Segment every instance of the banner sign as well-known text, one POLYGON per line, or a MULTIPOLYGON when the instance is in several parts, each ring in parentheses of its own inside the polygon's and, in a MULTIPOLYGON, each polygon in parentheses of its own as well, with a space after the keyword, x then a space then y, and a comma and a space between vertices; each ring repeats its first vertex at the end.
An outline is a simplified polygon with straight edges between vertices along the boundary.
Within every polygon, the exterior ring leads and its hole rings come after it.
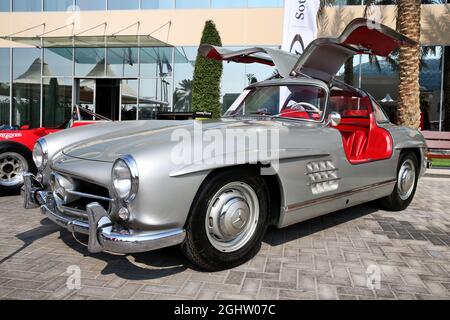
POLYGON ((320 4, 320 0, 285 0, 284 16, 283 39, 282 50, 284 50, 292 53, 301 54, 311 41, 313 41, 317 36, 317 14, 320 4))

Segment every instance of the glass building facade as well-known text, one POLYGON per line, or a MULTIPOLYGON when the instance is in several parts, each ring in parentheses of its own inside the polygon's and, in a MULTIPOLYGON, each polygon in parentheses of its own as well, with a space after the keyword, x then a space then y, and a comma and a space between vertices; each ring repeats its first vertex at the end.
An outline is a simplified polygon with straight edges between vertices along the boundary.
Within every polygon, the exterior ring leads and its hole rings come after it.
POLYGON ((0 11, 5 12, 11 11, 16 12, 58 11, 72 10, 75 8, 82 10, 122 10, 155 9, 174 9, 178 8, 183 9, 208 8, 247 8, 282 7, 285 0, 193 0, 122 0, 0 0, 0 11))
MULTIPOLYGON (((154 119, 157 111, 189 112, 192 108, 192 80, 198 47, 146 47, 102 48, 0 48, 0 125, 39 127, 58 127, 71 117, 72 105, 81 105, 114 120, 154 119)), ((222 79, 222 94, 223 110, 227 109, 246 86, 251 82, 268 78, 275 72, 271 67, 254 64, 225 64, 222 79)), ((229 47, 234 51, 241 47, 229 47)))

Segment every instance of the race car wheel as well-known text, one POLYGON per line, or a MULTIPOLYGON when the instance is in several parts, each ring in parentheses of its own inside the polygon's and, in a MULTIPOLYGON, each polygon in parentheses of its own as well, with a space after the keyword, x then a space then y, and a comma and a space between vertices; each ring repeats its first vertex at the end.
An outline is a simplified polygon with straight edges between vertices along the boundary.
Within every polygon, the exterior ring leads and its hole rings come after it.
POLYGON ((6 191, 19 191, 24 182, 23 173, 27 171, 33 171, 34 166, 31 157, 31 152, 26 152, 20 148, 13 145, 0 147, 0 189, 6 191))
POLYGON ((256 174, 250 174, 246 171, 240 170, 236 171, 224 171, 214 175, 203 184, 193 203, 186 227, 186 237, 181 247, 188 259, 203 269, 210 271, 216 271, 231 268, 241 264, 253 257, 260 249, 262 239, 267 228, 268 206, 268 192, 263 179, 256 174))
POLYGON ((400 155, 397 172, 397 179, 395 187, 391 195, 385 198, 380 202, 383 208, 392 211, 400 211, 406 209, 412 201, 416 191, 419 172, 418 160, 413 152, 405 152, 400 155))

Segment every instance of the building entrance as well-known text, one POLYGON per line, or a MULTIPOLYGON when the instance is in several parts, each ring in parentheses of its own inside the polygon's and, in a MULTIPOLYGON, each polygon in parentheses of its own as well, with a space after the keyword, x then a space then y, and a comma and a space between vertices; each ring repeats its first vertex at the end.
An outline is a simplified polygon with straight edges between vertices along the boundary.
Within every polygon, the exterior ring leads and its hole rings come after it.
POLYGON ((76 78, 74 85, 74 91, 76 104, 88 109, 98 114, 114 121, 129 120, 137 120, 137 79, 98 78, 76 78))

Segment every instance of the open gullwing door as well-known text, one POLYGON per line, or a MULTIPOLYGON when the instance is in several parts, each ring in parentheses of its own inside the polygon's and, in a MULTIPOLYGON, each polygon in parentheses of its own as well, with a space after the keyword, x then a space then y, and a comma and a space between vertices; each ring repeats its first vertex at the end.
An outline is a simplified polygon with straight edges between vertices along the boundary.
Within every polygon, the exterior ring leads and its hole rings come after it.
POLYGON ((302 75, 322 80, 330 83, 340 69, 347 59, 354 55, 361 54, 369 54, 381 56, 387 56, 400 46, 411 46, 416 45, 416 42, 388 27, 363 18, 358 18, 351 21, 347 26, 341 35, 337 38, 319 38, 311 42, 299 58, 291 73, 292 76, 302 75))
POLYGON ((199 47, 199 53, 206 58, 222 61, 231 61, 239 63, 258 63, 276 67, 281 77, 288 77, 298 60, 298 56, 281 50, 261 47, 256 47, 235 51, 234 51, 220 47, 209 45, 203 45, 199 47))
POLYGON ((231 61, 241 63, 259 63, 277 67, 280 76, 286 78, 292 76, 305 76, 321 80, 330 83, 345 61, 355 54, 369 54, 381 56, 387 56, 394 50, 400 46, 414 46, 416 42, 386 26, 364 18, 356 18, 350 22, 341 35, 337 38, 319 38, 311 42, 301 56, 277 49, 257 47, 235 51, 210 45, 201 45, 198 53, 207 58, 222 61, 231 61))

